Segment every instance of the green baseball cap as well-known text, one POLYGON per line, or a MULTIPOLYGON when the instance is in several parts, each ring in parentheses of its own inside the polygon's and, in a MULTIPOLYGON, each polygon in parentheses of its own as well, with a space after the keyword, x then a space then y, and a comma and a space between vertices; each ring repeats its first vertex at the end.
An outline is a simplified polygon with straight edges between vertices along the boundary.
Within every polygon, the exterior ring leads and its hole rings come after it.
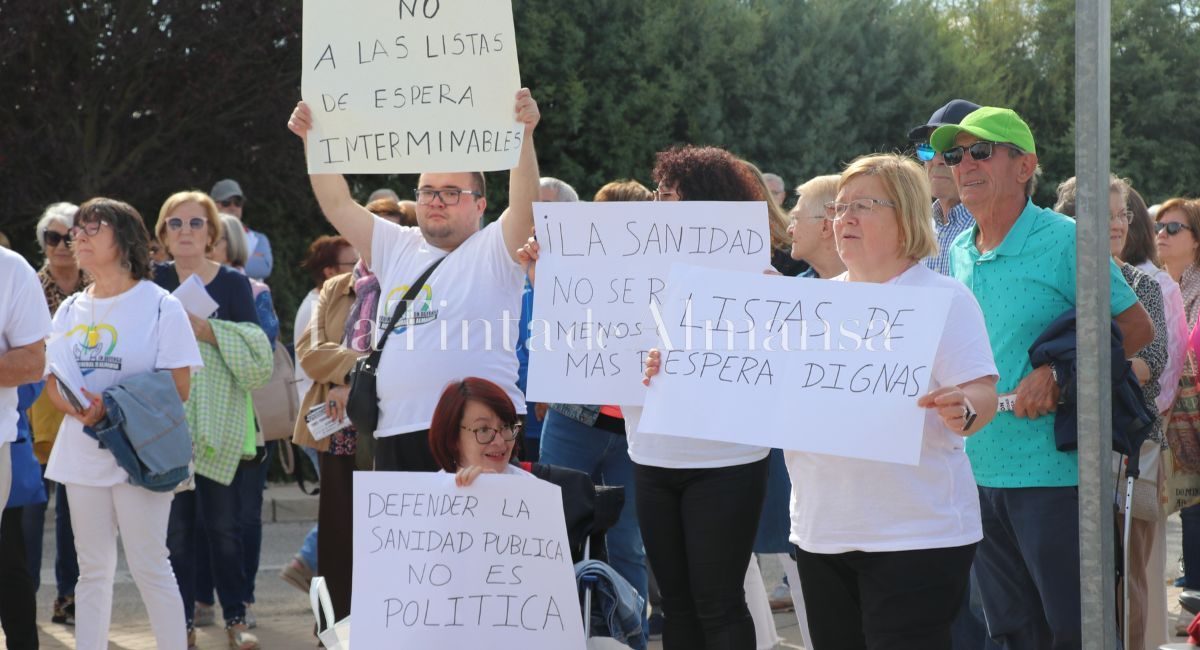
POLYGON ((936 152, 941 153, 954 146, 957 135, 961 132, 966 132, 988 141, 1012 144, 1029 153, 1036 153, 1034 137, 1028 125, 1017 113, 1010 109, 995 107, 982 107, 967 115, 958 125, 945 125, 938 128, 931 134, 930 143, 936 152))

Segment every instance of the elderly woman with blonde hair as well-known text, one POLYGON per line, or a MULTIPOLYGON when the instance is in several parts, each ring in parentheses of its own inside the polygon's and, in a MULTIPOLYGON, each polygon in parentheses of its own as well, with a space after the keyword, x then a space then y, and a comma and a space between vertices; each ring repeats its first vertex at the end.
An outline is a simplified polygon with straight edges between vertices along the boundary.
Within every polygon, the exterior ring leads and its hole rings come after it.
POLYGON ((194 639, 197 565, 195 560, 198 528, 202 517, 210 548, 214 583, 220 600, 230 644, 236 650, 257 650, 259 641, 248 631, 245 600, 248 588, 242 536, 239 526, 243 501, 240 481, 259 480, 255 430, 250 391, 268 382, 274 365, 271 345, 260 326, 249 281, 243 274, 207 258, 225 231, 212 198, 202 192, 190 191, 170 195, 160 210, 155 232, 172 257, 174 262, 155 265, 155 281, 170 292, 195 275, 218 306, 214 313, 205 315, 188 314, 206 368, 197 373, 186 411, 195 446, 195 491, 180 492, 172 503, 168 547, 183 600, 189 639, 194 639))
MULTIPOLYGON (((937 249, 927 209, 932 201, 927 176, 917 163, 899 155, 870 155, 853 161, 840 176, 836 199, 825 206, 826 218, 832 221, 838 250, 848 270, 831 280, 941 289, 952 295, 946 325, 931 367, 928 392, 915 402, 926 411, 919 464, 913 466, 792 451, 785 454, 792 483, 791 530, 813 647, 950 649, 950 630, 965 593, 977 543, 983 538, 979 502, 963 439, 985 427, 995 415, 997 373, 981 311, 972 293, 959 282, 936 273, 918 262, 937 249), (888 508, 879 509, 880 494, 887 494, 888 508)), ((653 350, 647 361, 647 379, 661 371, 661 355, 653 350)))

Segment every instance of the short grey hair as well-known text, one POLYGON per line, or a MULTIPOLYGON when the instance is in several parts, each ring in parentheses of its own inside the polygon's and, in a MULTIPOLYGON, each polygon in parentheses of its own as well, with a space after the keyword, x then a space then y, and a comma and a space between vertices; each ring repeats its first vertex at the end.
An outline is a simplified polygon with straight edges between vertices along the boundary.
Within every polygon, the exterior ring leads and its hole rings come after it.
POLYGON ((245 266, 249 258, 248 245, 241 221, 231 214, 221 213, 219 217, 221 221, 223 236, 226 242, 226 255, 228 259, 229 265, 240 268, 245 266))
POLYGON ((51 224, 62 225, 69 230, 74 224, 74 218, 79 206, 68 202, 59 202, 50 205, 45 209, 36 225, 36 235, 39 248, 44 252, 45 248, 45 234, 51 224))
POLYGON ((559 179, 551 177, 542 177, 540 180, 540 189, 552 189, 555 193, 555 201, 560 202, 575 202, 579 201, 579 196, 575 189, 565 182, 559 179))
POLYGON ((764 172, 762 175, 765 184, 768 184, 768 189, 771 189, 769 185, 770 181, 778 181, 779 185, 786 194, 787 186, 782 177, 774 173, 764 172))

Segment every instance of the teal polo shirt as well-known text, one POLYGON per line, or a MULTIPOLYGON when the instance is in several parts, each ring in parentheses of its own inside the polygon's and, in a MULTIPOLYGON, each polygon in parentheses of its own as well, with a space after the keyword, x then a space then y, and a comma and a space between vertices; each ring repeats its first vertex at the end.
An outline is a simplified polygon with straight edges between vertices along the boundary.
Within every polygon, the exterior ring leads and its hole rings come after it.
MULTIPOLYGON (((981 254, 975 243, 977 224, 964 232, 951 244, 951 274, 973 292, 982 310, 999 375, 998 394, 1014 393, 1019 382, 1033 370, 1027 354, 1030 346, 1052 321, 1076 305, 1076 224, 1072 219, 1029 202, 1001 244, 994 250, 981 254)), ((1002 488, 1078 486, 1077 452, 1058 452, 1054 442, 1054 413, 1030 421, 1004 411, 983 429, 967 439, 966 448, 978 486, 1002 488)), ((1115 316, 1138 302, 1117 265, 1110 260, 1111 312, 1115 316)))

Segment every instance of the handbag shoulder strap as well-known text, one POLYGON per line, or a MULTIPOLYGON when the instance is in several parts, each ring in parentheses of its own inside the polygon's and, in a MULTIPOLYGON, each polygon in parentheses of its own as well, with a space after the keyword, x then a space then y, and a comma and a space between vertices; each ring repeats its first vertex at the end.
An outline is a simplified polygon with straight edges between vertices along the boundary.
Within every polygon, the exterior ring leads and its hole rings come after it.
POLYGON ((397 306, 387 327, 375 350, 374 355, 380 354, 391 332, 400 321, 404 314, 408 305, 420 291, 436 267, 440 265, 449 255, 435 261, 426 268, 421 275, 409 288, 397 306))

